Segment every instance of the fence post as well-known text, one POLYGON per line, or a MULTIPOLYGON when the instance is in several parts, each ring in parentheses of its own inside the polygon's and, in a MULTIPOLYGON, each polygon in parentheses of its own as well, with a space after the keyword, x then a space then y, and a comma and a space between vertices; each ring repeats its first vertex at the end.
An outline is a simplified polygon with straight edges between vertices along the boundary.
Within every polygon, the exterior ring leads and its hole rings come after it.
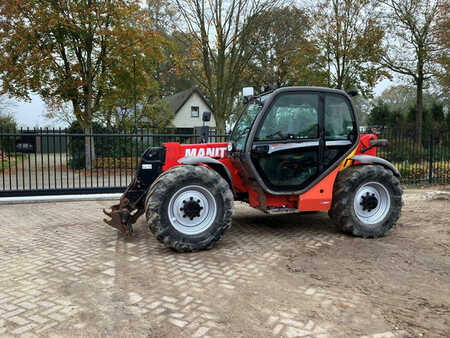
POLYGON ((434 145, 433 147, 434 139, 433 131, 431 131, 430 134, 429 154, 429 184, 432 184, 433 180, 433 151, 434 145))

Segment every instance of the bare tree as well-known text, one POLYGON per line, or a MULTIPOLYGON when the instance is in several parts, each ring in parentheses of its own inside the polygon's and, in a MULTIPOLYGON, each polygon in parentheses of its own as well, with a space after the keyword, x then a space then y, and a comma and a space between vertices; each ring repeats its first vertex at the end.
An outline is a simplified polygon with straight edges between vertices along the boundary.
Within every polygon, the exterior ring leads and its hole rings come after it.
POLYGON ((450 77, 450 19, 449 21, 450 13, 450 3, 447 1, 443 1, 439 7, 439 12, 437 20, 436 38, 438 45, 438 51, 436 54, 437 58, 436 60, 439 65, 438 70, 435 75, 438 80, 438 93, 448 105, 449 101, 450 77))
POLYGON ((427 80, 431 79, 436 67, 435 54, 438 51, 436 37, 436 20, 439 8, 442 0, 381 0, 388 10, 385 18, 386 28, 388 33, 386 41, 386 53, 382 59, 382 64, 391 70, 410 79, 416 87, 416 115, 415 122, 416 140, 418 144, 422 144, 423 110, 424 112, 423 97, 424 86, 427 80))
POLYGON ((72 107, 70 104, 62 102, 51 103, 47 104, 47 112, 43 115, 45 119, 53 120, 66 126, 70 126, 73 122, 77 120, 72 107))
POLYGON ((183 64, 198 82, 206 94, 214 111, 215 117, 219 128, 225 128, 225 123, 231 112, 234 100, 239 90, 241 82, 241 74, 254 52, 254 48, 248 42, 252 30, 257 24, 257 18, 258 14, 270 9, 278 4, 279 0, 172 0, 172 4, 181 17, 178 22, 177 29, 183 31, 187 31, 193 39, 192 49, 186 53, 183 64))

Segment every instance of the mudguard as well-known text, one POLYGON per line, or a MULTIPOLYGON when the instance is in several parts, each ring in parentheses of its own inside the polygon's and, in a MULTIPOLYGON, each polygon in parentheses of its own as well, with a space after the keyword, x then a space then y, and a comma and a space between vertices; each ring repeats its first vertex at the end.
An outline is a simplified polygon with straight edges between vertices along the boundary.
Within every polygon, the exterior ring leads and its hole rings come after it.
POLYGON ((357 161, 365 164, 374 163, 379 164, 393 171, 393 172, 396 176, 400 177, 401 175, 399 171, 393 164, 386 160, 375 156, 365 155, 356 155, 350 158, 350 159, 354 161, 357 161))
POLYGON ((227 167, 221 162, 213 158, 209 157, 184 157, 180 159, 179 158, 178 163, 188 165, 197 165, 201 163, 207 164, 209 166, 225 179, 229 184, 231 189, 232 189, 232 177, 227 167))

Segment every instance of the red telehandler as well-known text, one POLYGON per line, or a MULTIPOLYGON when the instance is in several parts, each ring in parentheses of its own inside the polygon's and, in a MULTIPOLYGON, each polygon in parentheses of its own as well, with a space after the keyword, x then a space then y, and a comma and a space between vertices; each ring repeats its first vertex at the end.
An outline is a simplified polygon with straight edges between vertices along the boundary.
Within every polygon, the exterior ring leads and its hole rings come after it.
POLYGON ((103 211, 111 218, 104 221, 125 234, 133 233, 132 226, 141 215, 145 213, 148 226, 160 242, 179 252, 189 252, 210 248, 231 225, 233 200, 244 201, 251 206, 269 214, 294 213, 317 211, 327 211, 334 224, 343 232, 366 238, 382 236, 395 225, 400 215, 402 204, 402 191, 399 180, 399 171, 389 162, 376 156, 376 147, 386 145, 387 140, 379 140, 375 134, 360 134, 354 107, 350 95, 344 91, 317 87, 284 87, 256 96, 251 93, 244 97, 245 107, 234 127, 229 142, 196 144, 165 143, 163 147, 151 147, 144 152, 138 167, 136 177, 123 194, 118 205, 113 205, 111 212, 103 211))

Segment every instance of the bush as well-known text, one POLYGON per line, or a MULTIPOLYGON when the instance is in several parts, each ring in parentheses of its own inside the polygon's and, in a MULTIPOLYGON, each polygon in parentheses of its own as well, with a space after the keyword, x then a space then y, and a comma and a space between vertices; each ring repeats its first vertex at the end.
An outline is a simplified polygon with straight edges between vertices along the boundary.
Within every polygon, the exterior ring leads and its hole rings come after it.
POLYGON ((129 157, 115 158, 108 157, 104 158, 97 158, 95 161, 95 168, 100 169, 132 169, 136 169, 137 164, 139 159, 136 157, 129 157))
MULTIPOLYGON (((410 163, 406 161, 399 163, 393 163, 399 170, 401 174, 403 181, 410 182, 424 181, 429 179, 429 163, 425 162, 419 163, 410 163)), ((445 183, 450 183, 450 168, 447 162, 443 161, 433 162, 432 173, 433 178, 437 178, 441 181, 445 183)))
MULTIPOLYGON (((13 116, 9 115, 0 114, 0 132, 5 133, 12 133, 16 130, 17 126, 16 122, 13 116)), ((0 138, 0 150, 4 153, 8 153, 15 152, 15 145, 18 138, 14 136, 4 136, 0 138)))
MULTIPOLYGON (((124 158, 128 157, 129 158, 139 156, 149 146, 148 142, 142 140, 137 137, 122 136, 116 131, 111 131, 97 123, 93 123, 93 127, 95 154, 98 159, 99 163, 105 158, 113 158, 117 159, 120 157, 124 158), (101 134, 114 133, 114 136, 105 136, 101 134)), ((69 166, 73 169, 83 169, 85 166, 85 136, 71 136, 69 138, 68 147, 70 155, 69 166)), ((71 134, 83 134, 84 132, 79 122, 75 121, 68 129, 67 132, 71 134)))

